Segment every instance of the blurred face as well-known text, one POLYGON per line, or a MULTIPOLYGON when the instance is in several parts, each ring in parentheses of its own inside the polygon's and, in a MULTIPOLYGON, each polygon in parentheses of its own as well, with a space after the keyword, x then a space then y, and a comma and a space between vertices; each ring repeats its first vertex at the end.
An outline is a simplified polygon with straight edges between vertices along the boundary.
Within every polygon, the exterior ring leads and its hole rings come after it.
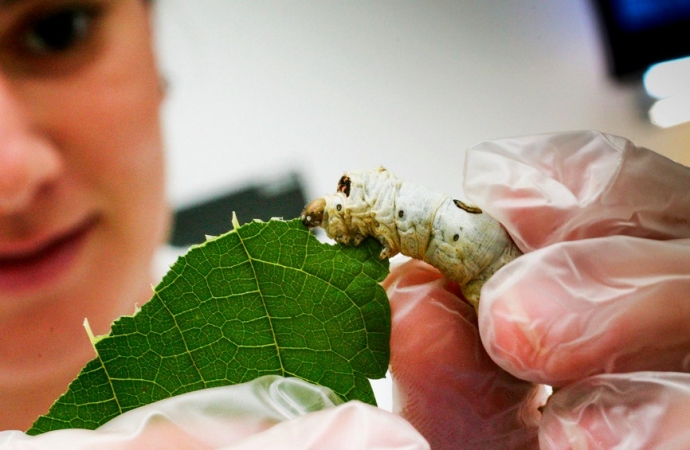
POLYGON ((151 44, 148 3, 138 0, 0 0, 0 343, 0 385, 12 374, 43 361, 93 357, 81 323, 86 316, 96 334, 107 332, 110 322, 119 315, 132 313, 135 304, 144 302, 151 294, 151 257, 168 230, 168 212, 164 200, 163 166, 159 122, 160 88, 151 44), (49 355, 40 349, 48 342, 58 349, 49 355))

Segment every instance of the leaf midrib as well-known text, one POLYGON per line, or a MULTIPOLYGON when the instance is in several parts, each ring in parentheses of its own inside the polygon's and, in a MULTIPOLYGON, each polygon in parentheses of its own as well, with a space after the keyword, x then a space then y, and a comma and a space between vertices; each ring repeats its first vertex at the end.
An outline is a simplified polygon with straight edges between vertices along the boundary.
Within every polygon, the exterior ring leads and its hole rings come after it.
POLYGON ((269 313, 264 294, 261 288, 256 270, 253 263, 254 259, 250 253, 240 233, 236 229, 237 236, 246 256, 251 269, 258 293, 261 300, 264 311, 270 327, 271 334, 278 359, 280 365, 281 375, 285 376, 287 371, 286 370, 283 362, 283 358, 279 344, 277 340, 277 336, 271 315, 269 313))

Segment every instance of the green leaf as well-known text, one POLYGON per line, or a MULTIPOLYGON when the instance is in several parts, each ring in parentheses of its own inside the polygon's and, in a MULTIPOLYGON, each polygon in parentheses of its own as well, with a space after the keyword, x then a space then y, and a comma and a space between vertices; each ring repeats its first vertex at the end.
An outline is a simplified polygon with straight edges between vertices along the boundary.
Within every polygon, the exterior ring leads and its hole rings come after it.
POLYGON ((298 377, 328 387, 346 400, 355 399, 376 404, 368 378, 385 377, 389 356, 390 312, 385 292, 379 283, 388 274, 387 261, 379 260, 380 245, 372 239, 356 249, 320 243, 297 219, 289 221, 252 222, 195 247, 177 261, 155 290, 153 298, 134 315, 122 317, 113 323, 110 334, 93 340, 98 357, 90 361, 46 415, 39 418, 27 433, 36 434, 63 428, 96 428, 121 413, 158 400, 203 388, 240 383, 268 374, 298 377))

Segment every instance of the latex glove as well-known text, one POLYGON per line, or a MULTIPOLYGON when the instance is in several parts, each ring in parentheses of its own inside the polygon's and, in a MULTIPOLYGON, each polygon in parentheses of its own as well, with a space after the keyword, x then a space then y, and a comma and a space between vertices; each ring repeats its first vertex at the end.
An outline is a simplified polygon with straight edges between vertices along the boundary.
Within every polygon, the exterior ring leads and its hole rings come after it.
POLYGON ((487 142, 469 149, 466 163, 465 194, 503 224, 525 254, 505 267, 483 286, 478 322, 483 342, 493 360, 520 378, 559 386, 598 373, 644 370, 687 371, 690 367, 690 258, 690 169, 618 137, 592 132, 578 132, 487 142))
POLYGON ((428 444, 410 425, 398 416, 360 402, 342 403, 329 389, 313 385, 299 379, 265 376, 248 383, 201 390, 163 400, 122 414, 95 430, 61 430, 30 437, 18 431, 0 432, 0 449, 139 449, 146 448, 185 449, 319 449, 429 449, 428 444))
POLYGON ((537 444, 538 407, 544 400, 543 390, 531 383, 517 379, 500 368, 489 358, 480 342, 475 309, 460 298, 458 286, 442 277, 437 270, 420 261, 412 260, 392 270, 384 282, 391 303, 392 317, 391 352, 390 368, 395 387, 393 401, 394 411, 406 418, 425 436, 433 449, 514 448, 534 448, 537 444))
POLYGON ((503 224, 526 254, 502 269, 483 287, 479 312, 479 327, 484 346, 495 362, 519 378, 559 386, 578 381, 557 393, 550 400, 543 419, 539 442, 546 448, 645 448, 663 444, 675 448, 689 448, 690 377, 677 373, 630 373, 636 371, 689 371, 690 362, 690 170, 622 138, 591 132, 583 132, 509 139, 480 144, 468 151, 465 169, 465 194, 503 224), (602 373, 621 373, 617 375, 588 376, 602 373))
POLYGON ((690 374, 671 372, 635 372, 626 374, 609 374, 593 376, 567 386, 550 398, 542 419, 540 434, 541 449, 576 449, 593 448, 627 450, 656 448, 684 450, 690 447, 690 374))

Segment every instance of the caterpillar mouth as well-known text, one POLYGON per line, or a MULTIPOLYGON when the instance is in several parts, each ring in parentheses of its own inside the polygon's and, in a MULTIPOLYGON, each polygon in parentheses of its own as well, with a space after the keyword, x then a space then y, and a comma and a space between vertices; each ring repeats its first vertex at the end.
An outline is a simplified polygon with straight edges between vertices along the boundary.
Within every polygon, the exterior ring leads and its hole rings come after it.
POLYGON ((323 221, 324 210, 326 206, 326 202, 325 198, 317 198, 311 202, 306 206, 302 212, 300 217, 304 225, 311 229, 320 226, 323 221))

